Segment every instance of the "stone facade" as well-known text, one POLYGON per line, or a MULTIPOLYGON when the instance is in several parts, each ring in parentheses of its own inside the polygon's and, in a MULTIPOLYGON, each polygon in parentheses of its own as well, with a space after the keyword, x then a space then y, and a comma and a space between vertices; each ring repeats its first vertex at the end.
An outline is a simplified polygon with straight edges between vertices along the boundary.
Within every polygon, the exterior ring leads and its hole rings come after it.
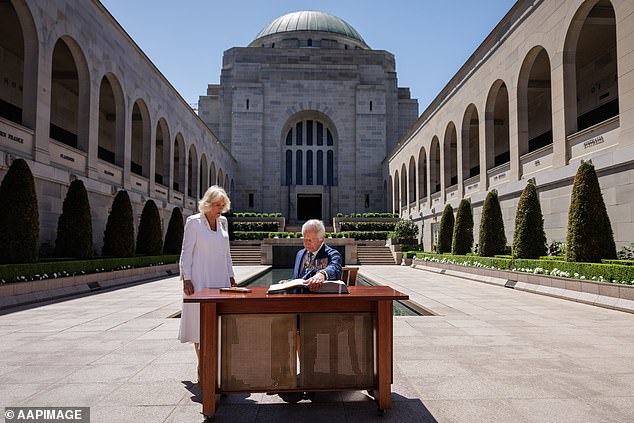
POLYGON ((418 116, 418 102, 410 98, 408 88, 398 88, 393 54, 369 49, 362 40, 332 32, 303 30, 269 33, 256 39, 250 46, 231 48, 224 53, 220 85, 209 85, 206 96, 200 96, 199 115, 228 147, 238 163, 235 200, 236 209, 283 213, 291 223, 315 217, 328 221, 339 212, 345 213, 384 210, 387 202, 383 185, 385 166, 383 159, 418 116))
POLYGON ((154 199, 161 213, 164 231, 173 207, 181 207, 186 216, 197 211, 197 199, 206 186, 217 182, 230 191, 237 171, 235 159, 108 12, 97 0, 83 1, 62 0, 51 2, 32 0, 12 0, 0 3, 0 80, 4 81, 0 86, 0 180, 14 157, 25 158, 35 175, 41 223, 40 242, 54 244, 58 219, 69 182, 77 178, 83 180, 88 191, 93 221, 93 238, 96 252, 100 252, 105 224, 114 193, 120 189, 129 190, 137 223, 146 200, 154 199))
POLYGON ((483 201, 488 190, 497 189, 501 202, 508 245, 512 242, 516 206, 521 192, 529 179, 534 179, 538 188, 548 241, 565 241, 568 210, 573 178, 581 161, 591 160, 597 171, 618 247, 634 242, 634 79, 634 3, 626 0, 590 0, 532 1, 519 0, 432 102, 389 155, 389 173, 385 183, 393 210, 418 222, 422 229, 422 240, 426 250, 431 249, 444 205, 449 201, 455 209, 462 197, 470 198, 473 205, 476 243, 483 201))

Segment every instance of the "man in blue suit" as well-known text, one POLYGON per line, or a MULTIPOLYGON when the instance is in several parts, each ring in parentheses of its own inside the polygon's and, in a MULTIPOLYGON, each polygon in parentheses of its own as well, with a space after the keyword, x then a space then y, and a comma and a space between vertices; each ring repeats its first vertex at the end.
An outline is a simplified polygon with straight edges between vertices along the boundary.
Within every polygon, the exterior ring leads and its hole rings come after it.
POLYGON ((341 255, 337 250, 328 246, 324 243, 325 237, 325 228, 323 222, 315 218, 304 223, 302 230, 304 248, 297 253, 294 266, 294 279, 305 279, 310 290, 313 291, 317 290, 321 287, 325 280, 339 280, 341 277, 341 255))

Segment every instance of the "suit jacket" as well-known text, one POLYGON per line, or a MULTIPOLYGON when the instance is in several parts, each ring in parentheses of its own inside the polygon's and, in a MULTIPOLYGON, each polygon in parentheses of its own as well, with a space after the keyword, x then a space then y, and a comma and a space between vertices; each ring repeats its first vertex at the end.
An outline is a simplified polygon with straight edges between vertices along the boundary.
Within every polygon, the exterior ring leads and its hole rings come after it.
POLYGON ((307 279, 313 276, 318 270, 324 270, 328 275, 327 280, 339 280, 341 277, 341 263, 342 261, 340 253, 335 249, 323 244, 319 251, 315 254, 315 270, 311 271, 304 275, 302 275, 302 261, 304 256, 308 251, 304 248, 297 252, 294 267, 294 274, 293 278, 297 279, 300 278, 307 279))

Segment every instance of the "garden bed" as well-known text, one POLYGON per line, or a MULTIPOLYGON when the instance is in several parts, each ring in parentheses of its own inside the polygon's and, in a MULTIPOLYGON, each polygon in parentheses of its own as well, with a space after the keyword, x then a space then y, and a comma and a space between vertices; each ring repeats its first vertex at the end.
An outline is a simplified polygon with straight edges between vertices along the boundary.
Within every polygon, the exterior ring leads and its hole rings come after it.
POLYGON ((88 260, 58 260, 47 262, 43 262, 0 265, 0 284, 7 284, 30 281, 36 281, 69 277, 81 276, 91 274, 109 272, 120 270, 144 268, 152 266, 157 266, 176 263, 179 259, 179 255, 163 255, 159 256, 145 256, 125 258, 100 258, 88 260))
POLYGON ((626 264, 616 264, 614 260, 609 260, 605 263, 590 263, 568 262, 555 259, 519 259, 499 257, 482 257, 475 255, 464 255, 438 254, 423 252, 414 252, 410 251, 406 253, 406 258, 416 258, 431 262, 452 264, 465 267, 482 268, 486 269, 510 271, 514 273, 521 273, 568 278, 589 281, 630 285, 634 285, 634 266, 626 264))

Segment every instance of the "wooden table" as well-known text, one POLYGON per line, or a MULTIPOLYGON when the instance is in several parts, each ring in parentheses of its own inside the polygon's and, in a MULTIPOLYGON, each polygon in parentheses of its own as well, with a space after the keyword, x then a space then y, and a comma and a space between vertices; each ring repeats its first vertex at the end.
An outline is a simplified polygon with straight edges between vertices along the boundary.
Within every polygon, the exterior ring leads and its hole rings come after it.
MULTIPOLYGON (((350 286, 348 294, 282 294, 266 295, 266 287, 253 287, 251 293, 237 293, 221 292, 217 289, 204 289, 184 298, 185 303, 200 303, 201 307, 200 319, 201 373, 201 382, 203 401, 203 415, 214 416, 217 406, 217 395, 223 392, 218 384, 219 350, 219 336, 218 317, 226 314, 305 313, 335 313, 370 312, 374 319, 375 343, 374 353, 375 369, 373 390, 380 413, 391 407, 391 397, 393 342, 392 300, 407 300, 409 297, 387 286, 350 286)), ((265 392, 275 392, 275 389, 266 389, 265 392)))

